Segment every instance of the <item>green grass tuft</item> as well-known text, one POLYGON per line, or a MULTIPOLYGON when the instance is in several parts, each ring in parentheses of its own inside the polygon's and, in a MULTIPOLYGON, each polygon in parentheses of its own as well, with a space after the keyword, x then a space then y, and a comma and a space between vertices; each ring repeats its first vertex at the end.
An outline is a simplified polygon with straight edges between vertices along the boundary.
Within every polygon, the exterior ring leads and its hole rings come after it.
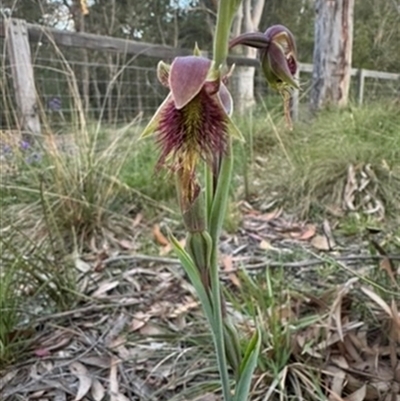
POLYGON ((353 202, 356 211, 365 212, 382 203, 386 215, 393 216, 398 214, 400 210, 400 114, 397 107, 392 104, 379 103, 365 107, 323 112, 314 120, 298 123, 293 131, 289 132, 282 127, 279 119, 276 127, 273 123, 273 118, 264 117, 265 124, 264 129, 254 130, 252 157, 254 176, 250 178, 259 194, 263 188, 268 188, 268 193, 276 192, 281 201, 305 215, 318 211, 325 211, 329 209, 346 209, 344 192, 349 179, 349 169, 351 165, 359 187, 366 186, 359 191, 355 189, 353 202))

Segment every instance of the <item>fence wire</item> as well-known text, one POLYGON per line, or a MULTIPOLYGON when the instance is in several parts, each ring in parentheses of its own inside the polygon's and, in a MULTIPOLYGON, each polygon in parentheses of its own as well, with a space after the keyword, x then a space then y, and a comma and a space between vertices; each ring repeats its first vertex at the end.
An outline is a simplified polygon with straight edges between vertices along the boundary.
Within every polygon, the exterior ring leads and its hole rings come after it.
MULTIPOLYGON (((78 111, 84 112, 87 118, 108 123, 128 123, 141 113, 146 118, 153 114, 168 92, 158 81, 156 70, 157 59, 140 56, 131 57, 126 55, 107 54, 96 51, 66 48, 61 49, 39 43, 31 46, 31 52, 33 63, 36 88, 43 117, 56 126, 72 121, 78 111)), ((12 127, 15 123, 15 101, 10 69, 5 51, 4 40, 0 38, 0 70, 1 76, 0 127, 12 127)), ((400 81, 365 78, 364 103, 381 99, 394 99, 400 97, 400 81)), ((273 103, 280 98, 269 91, 261 72, 257 70, 255 76, 255 94, 257 99, 264 99, 267 104, 273 103)), ((303 109, 308 104, 311 87, 311 73, 301 72, 300 77, 301 84, 300 105, 303 109)), ((353 77, 351 82, 350 95, 351 101, 357 102, 357 80, 353 77)))

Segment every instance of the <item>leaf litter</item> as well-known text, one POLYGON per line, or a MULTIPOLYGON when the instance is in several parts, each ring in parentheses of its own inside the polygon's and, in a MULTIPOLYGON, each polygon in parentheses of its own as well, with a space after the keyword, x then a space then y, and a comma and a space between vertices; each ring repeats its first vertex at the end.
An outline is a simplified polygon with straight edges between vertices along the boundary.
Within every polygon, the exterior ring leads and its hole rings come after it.
MULTIPOLYGON (((0 372, 0 388, 4 401, 18 400, 96 400, 128 401, 145 400, 219 400, 215 385, 212 390, 208 383, 217 379, 216 366, 206 325, 192 288, 177 265, 160 257, 134 258, 137 244, 113 238, 114 247, 93 242, 91 255, 75 255, 75 267, 86 283, 80 287, 88 300, 73 310, 39 318, 37 332, 27 359, 0 372)), ((267 313, 282 320, 282 324, 293 325, 307 316, 319 318, 291 332, 291 355, 285 368, 275 377, 259 368, 253 384, 253 400, 281 400, 285 386, 304 400, 318 400, 322 397, 316 394, 312 370, 321 384, 326 400, 367 401, 400 401, 400 319, 398 298, 389 301, 372 286, 366 285, 359 276, 335 275, 334 282, 324 283, 316 276, 313 266, 285 270, 288 282, 300 284, 301 291, 287 303, 277 305, 267 313), (361 305, 369 310, 373 319, 366 320, 356 311, 361 305)), ((222 278, 234 292, 242 289, 240 271, 263 259, 263 270, 270 264, 321 253, 336 256, 360 256, 364 246, 342 247, 327 220, 319 227, 308 222, 295 222, 278 209, 266 214, 245 206, 243 225, 236 234, 224 235, 221 246, 222 254, 220 262, 222 278)), ((399 270, 391 254, 380 252, 382 258, 378 265, 395 289, 399 282, 399 270)), ((158 225, 153 225, 153 238, 162 255, 168 253, 169 243, 158 225)), ((250 335, 254 328, 249 318, 228 307, 233 319, 250 335)), ((363 274, 377 268, 373 263, 363 274)))

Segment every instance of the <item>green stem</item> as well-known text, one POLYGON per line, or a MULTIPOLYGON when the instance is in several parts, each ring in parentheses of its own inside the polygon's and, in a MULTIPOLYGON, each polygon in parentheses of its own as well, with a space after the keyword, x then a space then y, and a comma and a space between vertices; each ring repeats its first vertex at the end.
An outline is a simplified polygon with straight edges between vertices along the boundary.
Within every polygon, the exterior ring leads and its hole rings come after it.
POLYGON ((212 333, 216 351, 218 367, 220 375, 224 401, 230 401, 232 400, 226 351, 224 331, 224 321, 219 277, 218 260, 218 243, 219 235, 223 222, 227 206, 230 183, 233 164, 232 149, 232 142, 230 138, 227 153, 222 159, 220 173, 219 171, 217 186, 214 193, 214 176, 211 168, 206 167, 205 178, 205 193, 208 228, 212 241, 212 252, 210 262, 210 270, 211 292, 213 311, 212 333))
POLYGON ((223 396, 223 401, 232 401, 230 386, 228 366, 226 355, 223 321, 222 305, 218 266, 218 241, 213 241, 213 253, 211 259, 211 277, 212 299, 214 314, 214 324, 212 328, 214 337, 215 346, 217 354, 217 361, 221 380, 223 396))
POLYGON ((210 185, 206 187, 206 198, 212 199, 211 209, 208 221, 209 225, 208 229, 212 239, 211 272, 211 277, 212 299, 214 314, 214 324, 213 331, 219 369, 220 373, 224 399, 226 401, 231 401, 232 397, 230 391, 229 376, 226 352, 224 330, 224 321, 219 277, 218 260, 218 243, 219 237, 227 207, 229 191, 231 180, 233 165, 232 140, 229 139, 227 154, 222 158, 220 172, 219 172, 217 185, 214 194, 214 186, 210 185))
POLYGON ((236 0, 220 0, 219 2, 216 27, 216 32, 214 37, 214 41, 213 56, 215 67, 217 70, 225 63, 228 53, 228 49, 229 37, 233 18, 240 1, 236 0))

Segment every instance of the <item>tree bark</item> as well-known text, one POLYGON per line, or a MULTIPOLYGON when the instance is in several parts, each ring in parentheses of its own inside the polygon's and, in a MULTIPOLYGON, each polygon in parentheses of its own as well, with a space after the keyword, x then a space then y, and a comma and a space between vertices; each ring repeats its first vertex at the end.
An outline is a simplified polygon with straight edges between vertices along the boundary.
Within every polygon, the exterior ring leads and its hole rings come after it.
POLYGON ((310 106, 312 111, 316 111, 322 108, 330 105, 339 106, 345 106, 348 100, 350 81, 353 35, 353 24, 354 0, 316 0, 315 36, 313 64, 312 84, 310 106))
MULTIPOLYGON (((231 91, 234 103, 235 110, 238 114, 242 114, 255 104, 254 82, 255 74, 255 67, 236 67, 235 72, 231 79, 231 91)), ((233 25, 233 33, 236 38, 241 32, 249 32, 256 31, 260 22, 265 1, 266 0, 244 0, 240 6, 233 25)), ((248 47, 243 47, 241 55, 251 58, 255 58, 257 53, 256 49, 248 47)))

